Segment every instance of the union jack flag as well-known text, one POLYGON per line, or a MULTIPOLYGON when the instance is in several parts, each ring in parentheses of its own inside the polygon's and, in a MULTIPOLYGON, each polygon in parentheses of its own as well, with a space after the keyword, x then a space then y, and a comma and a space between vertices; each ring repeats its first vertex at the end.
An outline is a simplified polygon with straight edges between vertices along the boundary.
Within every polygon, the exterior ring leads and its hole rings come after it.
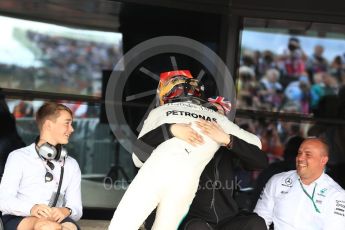
POLYGON ((225 99, 224 97, 220 96, 215 96, 217 97, 212 97, 208 98, 208 101, 213 104, 213 103, 217 103, 217 104, 221 105, 224 110, 224 111, 226 115, 229 111, 230 113, 231 107, 231 102, 226 100, 225 99))

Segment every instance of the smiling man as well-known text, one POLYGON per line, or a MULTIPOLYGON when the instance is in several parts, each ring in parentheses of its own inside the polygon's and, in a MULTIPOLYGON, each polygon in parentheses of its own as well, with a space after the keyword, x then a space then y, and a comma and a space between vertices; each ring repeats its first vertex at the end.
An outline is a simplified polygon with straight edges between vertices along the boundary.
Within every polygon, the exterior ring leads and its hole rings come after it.
POLYGON ((316 138, 308 138, 300 146, 296 160, 296 166, 297 170, 293 170, 275 175, 268 181, 254 210, 259 215, 265 219, 267 226, 270 226, 273 222, 275 230, 299 229, 302 230, 328 230, 326 229, 339 230, 344 229, 345 223, 345 192, 334 180, 324 173, 324 170, 328 160, 328 146, 323 140, 316 138))
POLYGON ((54 229, 76 230, 78 227, 75 221, 79 220, 82 214, 81 194, 80 190, 81 174, 78 164, 74 159, 67 155, 67 151, 64 149, 63 145, 68 143, 70 136, 74 130, 72 126, 73 119, 71 110, 64 105, 50 102, 41 106, 36 115, 36 121, 40 133, 35 142, 28 146, 14 151, 9 155, 0 187, 0 209, 3 214, 2 218, 6 230, 35 230, 54 229))
POLYGON ((328 160, 328 147, 323 141, 315 139, 309 139, 303 143, 299 149, 298 154, 296 158, 296 165, 297 173, 300 177, 301 182, 306 185, 310 185, 314 181, 318 179, 323 173, 326 164, 328 160))

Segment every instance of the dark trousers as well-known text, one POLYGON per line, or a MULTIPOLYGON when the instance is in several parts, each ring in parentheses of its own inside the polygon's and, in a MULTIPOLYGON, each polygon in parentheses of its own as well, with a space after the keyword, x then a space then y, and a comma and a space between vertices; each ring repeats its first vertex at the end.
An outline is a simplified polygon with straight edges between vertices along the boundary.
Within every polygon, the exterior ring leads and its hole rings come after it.
MULTIPOLYGON (((9 215, 5 215, 1 217, 3 218, 2 219, 4 224, 4 229, 7 230, 16 230, 17 228, 17 227, 24 218, 25 217, 19 216, 9 215)), ((69 222, 70 222, 76 225, 78 229, 79 230, 81 230, 80 229, 76 222, 70 218, 68 217, 61 221, 63 222, 60 223, 69 222)))
POLYGON ((217 225, 213 225, 199 218, 192 218, 182 224, 179 228, 179 230, 267 230, 267 228, 264 219, 258 216, 257 214, 253 213, 241 213, 233 217, 225 219, 218 224, 217 225))

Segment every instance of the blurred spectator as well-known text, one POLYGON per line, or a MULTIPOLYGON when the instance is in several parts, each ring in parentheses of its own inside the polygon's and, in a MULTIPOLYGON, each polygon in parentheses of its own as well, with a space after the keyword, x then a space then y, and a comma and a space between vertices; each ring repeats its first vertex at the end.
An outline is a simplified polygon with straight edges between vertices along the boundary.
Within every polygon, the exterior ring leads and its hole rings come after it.
POLYGON ((297 103, 293 101, 289 100, 285 102, 281 110, 281 112, 292 113, 298 113, 300 110, 300 105, 297 103))
POLYGON ((301 125, 302 124, 294 122, 290 122, 284 121, 286 122, 279 122, 278 125, 277 129, 281 140, 282 140, 282 143, 286 143, 286 140, 291 137, 294 136, 302 136, 301 125))
POLYGON ((284 93, 285 93, 287 100, 291 101, 299 105, 299 112, 301 112, 307 114, 309 111, 310 92, 310 87, 309 83, 308 78, 305 74, 299 78, 299 80, 291 82, 286 88, 284 93))
POLYGON ((262 148, 262 150, 268 154, 272 154, 276 160, 283 156, 283 149, 284 149, 279 136, 278 133, 275 123, 270 122, 265 130, 261 136, 262 148))
POLYGON ((239 96, 237 102, 237 106, 249 108, 256 108, 258 107, 259 101, 257 94, 258 89, 258 85, 255 78, 255 74, 254 70, 247 66, 241 66, 239 69, 239 77, 237 83, 237 92, 239 92, 239 96))
POLYGON ((33 107, 32 105, 26 102, 22 101, 21 101, 14 107, 13 112, 13 113, 16 118, 29 117, 33 117, 34 114, 33 107))
POLYGON ((260 89, 259 93, 261 97, 261 102, 263 103, 267 103, 270 105, 270 109, 274 110, 280 106, 282 102, 282 95, 279 93, 282 92, 282 86, 279 82, 279 80, 280 74, 278 70, 274 69, 267 69, 266 73, 262 79, 260 81, 260 89))
POLYGON ((326 59, 326 58, 323 57, 324 47, 320 45, 316 45, 314 48, 314 52, 307 60, 307 64, 306 64, 309 76, 313 76, 313 74, 321 72, 327 72, 328 68, 328 63, 326 59))
POLYGON ((255 50, 253 55, 254 65, 254 69, 256 77, 260 77, 262 75, 260 74, 259 73, 259 64, 261 57, 262 59, 262 55, 261 51, 257 50, 255 50))
MULTIPOLYGON (((245 50, 243 53, 241 60, 241 66, 246 66, 250 68, 254 71, 255 71, 258 63, 257 62, 257 57, 258 55, 254 54, 256 53, 248 50, 245 50)), ((254 72, 254 76, 255 76, 255 72, 254 72)))
POLYGON ((258 70, 259 78, 265 74, 267 70, 272 69, 278 68, 273 52, 269 50, 265 50, 262 54, 262 55, 259 60, 258 65, 258 70))
POLYGON ((342 59, 341 56, 336 56, 333 60, 330 66, 330 68, 329 73, 333 76, 339 81, 343 80, 341 78, 344 72, 345 71, 343 66, 344 64, 342 59))
POLYGON ((25 144, 20 137, 17 132, 15 119, 14 117, 10 112, 7 105, 3 95, 0 92, 0 148, 0 182, 3 173, 5 164, 8 156, 10 152, 17 149, 25 146, 25 144))
POLYGON ((299 77, 304 74, 305 70, 305 61, 307 56, 306 56, 304 52, 300 46, 300 42, 298 38, 294 37, 293 37, 289 39, 288 44, 288 49, 285 50, 283 55, 281 59, 282 61, 282 70, 284 74, 284 75, 281 82, 284 86, 289 84, 292 81, 298 80, 299 77))
POLYGON ((317 108, 319 101, 325 94, 325 87, 323 79, 324 77, 324 73, 322 72, 320 72, 313 75, 313 81, 314 83, 311 87, 311 108, 313 111, 316 107, 317 108))
POLYGON ((64 103, 63 101, 59 102, 65 105, 70 108, 74 115, 74 117, 84 117, 84 118, 88 116, 87 112, 88 110, 88 105, 85 103, 80 102, 77 101, 73 103, 64 103))
POLYGON ((324 81, 324 85, 325 95, 334 95, 338 93, 339 85, 337 79, 329 74, 325 74, 323 79, 324 81))

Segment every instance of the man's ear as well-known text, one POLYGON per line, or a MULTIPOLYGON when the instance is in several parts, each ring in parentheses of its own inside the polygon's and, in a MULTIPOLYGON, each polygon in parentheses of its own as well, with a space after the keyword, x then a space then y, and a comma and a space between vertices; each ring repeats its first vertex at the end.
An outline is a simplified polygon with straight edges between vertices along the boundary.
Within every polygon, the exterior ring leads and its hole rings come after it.
POLYGON ((322 165, 326 165, 329 159, 327 155, 323 156, 322 155, 321 161, 322 165))
POLYGON ((46 120, 45 120, 42 126, 42 129, 48 129, 48 131, 51 127, 52 122, 48 119, 46 120))

